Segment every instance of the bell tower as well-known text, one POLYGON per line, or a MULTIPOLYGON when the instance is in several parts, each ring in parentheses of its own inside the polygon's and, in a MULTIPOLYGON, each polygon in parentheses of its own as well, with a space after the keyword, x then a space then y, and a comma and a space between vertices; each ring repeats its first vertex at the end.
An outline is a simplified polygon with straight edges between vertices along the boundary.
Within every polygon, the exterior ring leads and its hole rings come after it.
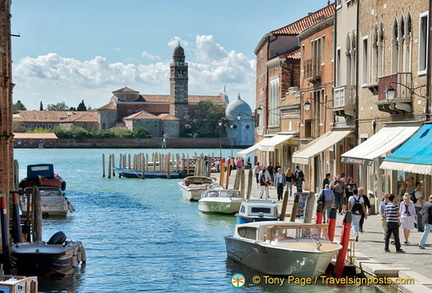
POLYGON ((173 61, 170 66, 170 89, 169 108, 169 112, 171 115, 183 120, 183 119, 188 113, 188 65, 185 61, 184 49, 180 46, 180 42, 174 50, 173 61))

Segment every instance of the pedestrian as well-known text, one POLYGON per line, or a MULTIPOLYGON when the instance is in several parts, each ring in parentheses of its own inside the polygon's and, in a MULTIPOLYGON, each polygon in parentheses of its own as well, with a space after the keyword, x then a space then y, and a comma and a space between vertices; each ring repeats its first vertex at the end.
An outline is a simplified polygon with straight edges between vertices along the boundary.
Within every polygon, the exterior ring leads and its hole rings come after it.
POLYGON ((273 181, 274 175, 274 168, 271 162, 270 161, 268 167, 267 165, 267 170, 269 173, 272 181, 273 181))
POLYGON ((243 159, 239 157, 238 156, 236 163, 236 168, 239 169, 243 167, 244 166, 243 159))
POLYGON ((365 216, 369 214, 369 211, 371 207, 370 202, 367 196, 364 192, 365 192, 364 188, 360 187, 358 190, 359 195, 363 198, 365 207, 365 213, 362 213, 361 218, 359 224, 360 232, 362 233, 364 232, 363 227, 365 216))
POLYGON ((407 245, 411 244, 410 243, 409 240, 410 231, 414 229, 414 224, 417 219, 416 212, 414 204, 410 199, 410 195, 406 192, 403 197, 403 201, 400 203, 399 208, 400 215, 401 219, 401 225, 403 229, 405 241, 403 242, 407 245))
POLYGON ((280 168, 278 168, 274 178, 274 184, 277 189, 277 191, 278 201, 283 199, 283 194, 284 188, 286 184, 286 177, 284 173, 282 173, 282 169, 280 168))
POLYGON ((247 160, 247 164, 251 170, 252 166, 252 165, 250 157, 248 157, 247 160))
POLYGON ((323 223, 326 223, 326 215, 327 217, 327 221, 330 216, 330 212, 331 210, 334 206, 335 201, 335 197, 334 192, 330 189, 329 184, 326 184, 321 192, 320 197, 322 193, 323 197, 324 195, 323 217, 323 223))
POLYGON ((274 167, 274 175, 276 175, 276 172, 277 174, 279 168, 281 168, 280 164, 279 163, 278 161, 274 167))
MULTIPOLYGON (((358 188, 357 187, 356 183, 354 183, 353 178, 350 176, 349 175, 345 184, 345 194, 342 198, 342 212, 343 214, 346 210, 347 199, 351 196, 353 195, 353 190, 358 188)), ((341 181, 343 182, 342 179, 341 177, 341 181)))
POLYGON ((416 186, 414 192, 414 197, 412 198, 414 203, 417 217, 417 229, 419 232, 423 232, 423 219, 422 215, 423 211, 423 199, 422 184, 418 181, 415 186, 416 186))
POLYGON ((394 202, 395 195, 390 194, 389 198, 389 202, 385 208, 385 214, 387 226, 385 241, 385 251, 390 253, 389 246, 390 236, 393 234, 395 241, 396 252, 401 253, 406 252, 402 250, 399 237, 399 220, 400 214, 398 206, 394 202))
POLYGON ((286 183, 288 193, 291 198, 292 196, 292 186, 295 182, 294 179, 294 175, 291 169, 292 168, 288 168, 285 173, 286 179, 287 185, 286 183))
POLYGON ((304 179, 304 174, 303 172, 297 164, 294 174, 295 181, 297 189, 297 192, 302 192, 302 187, 304 179))
POLYGON ((270 175, 268 171, 264 166, 262 170, 260 171, 259 175, 260 189, 259 196, 262 200, 264 194, 266 200, 269 198, 269 186, 270 186, 272 181, 270 175))
POLYGON ((327 172, 326 177, 323 181, 322 188, 324 189, 326 184, 328 184, 330 187, 331 181, 330 179, 331 175, 332 174, 328 173, 327 172))
POLYGON ((345 189, 345 184, 342 180, 341 182, 341 177, 339 174, 334 178, 336 179, 332 182, 330 187, 331 187, 335 195, 336 207, 336 208, 339 212, 340 215, 342 215, 342 208, 344 199, 345 189))
MULTIPOLYGON (((390 193, 386 193, 381 203, 379 208, 381 217, 384 240, 385 240, 387 230, 387 226, 385 214, 385 208, 390 201, 389 200, 390 193)), ((393 235, 392 234, 391 239, 394 239, 393 235)), ((394 241, 390 241, 393 242, 390 244, 394 244, 394 241)))
POLYGON ((403 200, 403 196, 407 191, 406 192, 407 188, 407 184, 404 182, 402 182, 398 190, 398 202, 402 202, 403 200))
POLYGON ((421 249, 425 249, 425 244, 430 231, 432 227, 432 195, 430 195, 429 200, 429 201, 424 204, 424 221, 425 219, 424 231, 421 237, 419 244, 419 248, 421 249))
MULTIPOLYGON (((358 241, 359 237, 359 225, 361 217, 362 212, 366 214, 364 202, 363 198, 358 194, 358 190, 356 188, 353 192, 353 195, 349 197, 347 205, 347 210, 352 212, 352 224, 353 232, 355 239, 356 243, 358 241)), ((365 215, 366 220, 367 219, 367 215, 365 215)))
POLYGON ((259 174, 262 169, 262 167, 261 167, 259 162, 257 162, 254 170, 255 175, 256 179, 257 186, 259 189, 259 184, 260 186, 259 181, 260 183, 259 178, 259 174))
POLYGON ((220 160, 218 159, 216 159, 214 163, 216 170, 217 173, 221 172, 220 171, 220 160))

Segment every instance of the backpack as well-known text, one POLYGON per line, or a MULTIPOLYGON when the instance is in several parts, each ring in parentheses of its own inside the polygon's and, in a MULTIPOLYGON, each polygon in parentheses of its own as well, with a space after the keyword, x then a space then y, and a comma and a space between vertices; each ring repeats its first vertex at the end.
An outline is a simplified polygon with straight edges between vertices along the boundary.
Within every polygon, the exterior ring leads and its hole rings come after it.
POLYGON ((411 200, 412 202, 413 200, 414 205, 417 201, 417 199, 415 195, 416 190, 414 190, 411 194, 410 198, 411 200))
POLYGON ((355 200, 353 207, 352 205, 351 212, 354 214, 358 214, 358 215, 362 213, 362 204, 360 202, 360 196, 358 196, 358 201, 354 195, 354 202, 355 200))

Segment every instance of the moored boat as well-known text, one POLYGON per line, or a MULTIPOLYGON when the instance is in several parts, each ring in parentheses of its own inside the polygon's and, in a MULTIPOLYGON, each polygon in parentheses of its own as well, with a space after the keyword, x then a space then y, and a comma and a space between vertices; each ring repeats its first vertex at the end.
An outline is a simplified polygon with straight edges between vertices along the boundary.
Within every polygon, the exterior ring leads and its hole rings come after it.
POLYGON ((51 186, 60 188, 62 190, 66 190, 66 183, 59 174, 54 173, 54 168, 53 164, 34 164, 27 166, 27 177, 21 180, 19 184, 20 188, 24 189, 27 187, 31 187, 35 185, 38 186, 51 186))
POLYGON ((208 189, 216 182, 214 178, 203 176, 189 176, 185 178, 180 182, 178 184, 182 193, 183 198, 188 201, 198 201, 201 197, 202 193, 208 189))
POLYGON ((327 239, 327 224, 311 224, 290 222, 272 221, 262 221, 236 225, 234 235, 225 237, 227 256, 232 259, 243 264, 248 267, 269 275, 288 275, 296 277, 315 277, 324 274, 328 266, 332 259, 342 247, 339 243, 331 241, 327 239))
POLYGON ((202 193, 201 197, 198 202, 198 208, 200 212, 219 213, 232 214, 238 212, 243 199, 239 190, 226 189, 218 185, 214 185, 207 190, 202 193))
POLYGON ((32 277, 20 276, 4 275, 0 275, 0 292, 5 293, 38 293, 38 282, 37 277, 33 276, 32 277))
POLYGON ((24 242, 16 243, 11 246, 11 255, 13 267, 17 274, 22 275, 32 275, 41 276, 54 273, 62 275, 72 274, 80 262, 86 263, 86 255, 85 250, 81 242, 72 240, 67 242, 66 235, 62 232, 57 232, 50 238, 48 242, 43 241, 31 242, 24 242))
MULTIPOLYGON (((66 217, 68 211, 71 213, 75 211, 74 207, 67 197, 64 194, 60 188, 51 186, 37 186, 41 196, 41 209, 43 217, 66 217)), ((32 203, 33 193, 33 187, 28 187, 24 189, 24 193, 20 195, 20 203, 21 209, 23 213, 27 213, 28 208, 32 203)))
MULTIPOLYGON (((176 171, 145 171, 144 174, 144 178, 161 178, 168 179, 166 178, 174 179, 183 178, 182 172, 176 171)), ((125 168, 114 167, 114 170, 117 171, 120 177, 133 178, 142 178, 143 176, 142 170, 124 169, 125 168)))
POLYGON ((239 210, 237 214, 235 215, 237 224, 247 223, 251 222, 262 221, 274 221, 279 219, 278 210, 278 206, 276 202, 272 200, 262 200, 250 199, 242 202, 239 210))

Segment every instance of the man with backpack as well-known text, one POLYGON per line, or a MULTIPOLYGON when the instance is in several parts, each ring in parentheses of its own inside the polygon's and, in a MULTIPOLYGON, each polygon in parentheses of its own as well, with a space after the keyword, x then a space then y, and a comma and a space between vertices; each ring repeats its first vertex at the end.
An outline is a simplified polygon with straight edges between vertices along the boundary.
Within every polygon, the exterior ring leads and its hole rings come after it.
POLYGON ((295 181, 297 189, 297 192, 302 192, 302 187, 304 179, 304 174, 302 170, 301 170, 299 166, 296 166, 296 171, 294 173, 295 181))
POLYGON ((352 212, 352 224, 353 232, 355 239, 356 243, 358 241, 359 229, 360 220, 363 212, 364 215, 365 213, 365 219, 367 219, 367 216, 363 197, 359 196, 357 188, 353 190, 353 195, 349 197, 348 202, 347 210, 352 212))

